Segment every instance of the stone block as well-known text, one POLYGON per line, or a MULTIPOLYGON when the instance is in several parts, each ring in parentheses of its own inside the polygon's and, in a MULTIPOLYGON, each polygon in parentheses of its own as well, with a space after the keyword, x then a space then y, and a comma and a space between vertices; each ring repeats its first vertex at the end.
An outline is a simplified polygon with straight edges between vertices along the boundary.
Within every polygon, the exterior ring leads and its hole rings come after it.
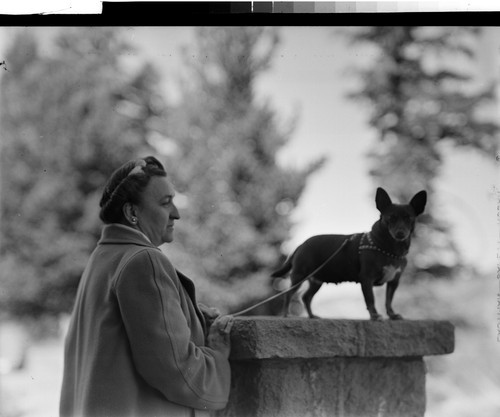
POLYGON ((386 417, 423 417, 425 412, 425 367, 423 356, 451 353, 454 348, 454 329, 451 323, 439 321, 388 321, 378 322, 358 320, 314 320, 303 318, 252 317, 236 318, 231 334, 232 348, 231 356, 232 384, 229 402, 227 408, 216 413, 218 417, 386 417))

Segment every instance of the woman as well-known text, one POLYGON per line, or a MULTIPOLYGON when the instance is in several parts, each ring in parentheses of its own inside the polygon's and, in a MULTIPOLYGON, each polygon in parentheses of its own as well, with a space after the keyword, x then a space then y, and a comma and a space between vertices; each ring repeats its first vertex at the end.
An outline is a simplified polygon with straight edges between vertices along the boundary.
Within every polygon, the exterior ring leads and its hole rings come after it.
POLYGON ((128 162, 114 172, 106 185, 100 203, 100 217, 105 223, 100 240, 90 258, 81 280, 65 343, 65 362, 59 414, 63 417, 110 417, 189 416, 208 415, 208 410, 224 409, 228 399, 230 382, 230 370, 228 360, 230 348, 229 336, 232 320, 229 316, 219 317, 207 308, 202 312, 196 302, 194 284, 177 271, 157 246, 173 240, 174 222, 180 218, 174 202, 175 192, 161 163, 154 156, 128 162))

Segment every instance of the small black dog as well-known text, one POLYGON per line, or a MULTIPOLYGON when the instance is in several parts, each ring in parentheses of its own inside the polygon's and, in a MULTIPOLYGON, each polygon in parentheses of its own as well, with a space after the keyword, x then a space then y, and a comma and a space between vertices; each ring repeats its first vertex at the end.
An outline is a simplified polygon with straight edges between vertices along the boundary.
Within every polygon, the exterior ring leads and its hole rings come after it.
MULTIPOLYGON (((401 315, 395 313, 392 307, 392 300, 399 283, 399 279, 407 263, 406 256, 409 250, 412 233, 414 229, 416 217, 424 211, 427 198, 427 191, 420 191, 411 200, 409 204, 393 204, 387 192, 379 187, 376 193, 376 206, 381 214, 380 218, 373 226, 370 232, 350 235, 317 235, 306 240, 286 261, 282 268, 272 274, 273 277, 281 277, 291 270, 291 280, 292 286, 298 283, 319 268, 308 280, 310 285, 302 298, 310 318, 318 318, 311 312, 311 300, 324 282, 337 283, 349 281, 360 283, 368 311, 372 320, 381 320, 382 316, 376 310, 374 301, 373 286, 379 286, 387 283, 386 292, 386 310, 389 317, 394 320, 402 319, 401 315), (338 253, 332 257, 336 250, 338 253)), ((285 295, 284 308, 284 316, 287 317, 290 300, 297 288, 285 295)))

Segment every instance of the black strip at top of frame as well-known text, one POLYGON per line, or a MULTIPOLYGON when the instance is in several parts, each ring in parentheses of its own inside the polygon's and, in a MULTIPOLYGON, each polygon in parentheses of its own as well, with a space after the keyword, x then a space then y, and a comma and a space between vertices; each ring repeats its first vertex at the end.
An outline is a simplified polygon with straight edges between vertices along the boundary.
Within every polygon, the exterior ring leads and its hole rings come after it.
POLYGON ((0 15, 0 25, 7 26, 161 26, 194 26, 198 25, 243 26, 247 25, 292 26, 335 26, 380 25, 396 26, 405 25, 442 25, 444 21, 448 25, 474 25, 497 26, 500 19, 500 12, 431 12, 383 13, 293 13, 277 6, 272 2, 193 2, 189 1, 181 2, 132 2, 103 2, 102 13, 93 15, 64 15, 60 14, 46 15, 0 15))

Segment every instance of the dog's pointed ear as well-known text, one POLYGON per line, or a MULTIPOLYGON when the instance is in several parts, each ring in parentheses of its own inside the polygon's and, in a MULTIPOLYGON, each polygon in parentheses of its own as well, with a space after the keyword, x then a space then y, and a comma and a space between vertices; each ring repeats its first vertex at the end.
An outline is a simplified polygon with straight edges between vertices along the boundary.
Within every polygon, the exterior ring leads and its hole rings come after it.
POLYGON ((383 188, 379 187, 376 192, 376 199, 375 197, 376 205, 377 209, 382 213, 385 209, 391 205, 392 205, 392 203, 391 199, 388 194, 383 188))
POLYGON ((417 216, 423 213, 427 200, 427 194, 425 190, 421 190, 423 191, 418 192, 411 200, 409 204, 412 206, 417 216))

